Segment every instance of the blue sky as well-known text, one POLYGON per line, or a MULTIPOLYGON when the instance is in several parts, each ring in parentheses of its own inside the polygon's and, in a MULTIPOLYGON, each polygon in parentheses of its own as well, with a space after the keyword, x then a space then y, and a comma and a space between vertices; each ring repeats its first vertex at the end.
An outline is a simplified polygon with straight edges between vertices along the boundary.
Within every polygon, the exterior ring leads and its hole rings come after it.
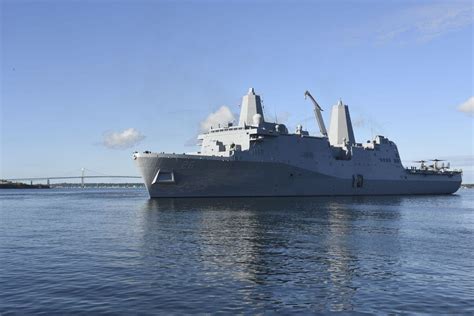
POLYGON ((277 117, 292 129, 300 123, 312 133, 318 132, 309 101, 303 99, 304 90, 309 89, 325 110, 325 121, 329 123, 329 109, 340 98, 350 106, 357 141, 362 142, 380 133, 396 142, 403 160, 447 158, 456 166, 465 169, 465 182, 474 182, 473 123, 473 1, 142 1, 2 1, 1 5, 1 177, 69 175, 83 167, 109 174, 138 175, 130 155, 135 150, 178 152, 196 151, 189 143, 198 133, 200 124, 210 114, 224 105, 237 114, 241 97, 252 86, 262 96, 267 117, 277 117))

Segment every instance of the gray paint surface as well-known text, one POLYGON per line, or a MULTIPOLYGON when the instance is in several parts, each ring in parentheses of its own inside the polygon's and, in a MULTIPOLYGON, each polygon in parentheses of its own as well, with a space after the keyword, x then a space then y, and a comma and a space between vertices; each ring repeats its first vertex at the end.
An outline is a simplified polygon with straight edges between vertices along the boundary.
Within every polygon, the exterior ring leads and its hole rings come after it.
POLYGON ((330 128, 329 135, 329 140, 331 145, 341 145, 346 142, 351 145, 356 143, 352 126, 349 110, 347 105, 343 105, 342 101, 338 101, 340 102, 332 108, 330 128))
POLYGON ((356 144, 347 106, 341 102, 333 107, 329 137, 311 137, 300 125, 295 133, 289 134, 284 125, 264 121, 260 98, 251 88, 249 93, 244 97, 238 126, 232 126, 213 128, 198 137, 202 143, 200 152, 191 154, 135 153, 134 157, 151 197, 175 197, 262 196, 298 196, 343 195, 440 194, 451 194, 459 189, 461 182, 461 172, 446 169, 426 170, 407 170, 402 166, 396 144, 382 136, 378 136, 373 140, 364 144, 356 144), (330 141, 332 135, 336 135, 335 142, 330 141))

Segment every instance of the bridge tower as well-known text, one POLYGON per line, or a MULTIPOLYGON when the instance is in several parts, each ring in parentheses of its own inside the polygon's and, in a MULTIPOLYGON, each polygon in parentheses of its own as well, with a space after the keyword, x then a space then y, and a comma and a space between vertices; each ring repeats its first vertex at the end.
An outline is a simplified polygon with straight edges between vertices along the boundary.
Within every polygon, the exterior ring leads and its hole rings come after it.
POLYGON ((84 188, 84 176, 85 168, 82 168, 81 171, 81 188, 85 189, 84 188))

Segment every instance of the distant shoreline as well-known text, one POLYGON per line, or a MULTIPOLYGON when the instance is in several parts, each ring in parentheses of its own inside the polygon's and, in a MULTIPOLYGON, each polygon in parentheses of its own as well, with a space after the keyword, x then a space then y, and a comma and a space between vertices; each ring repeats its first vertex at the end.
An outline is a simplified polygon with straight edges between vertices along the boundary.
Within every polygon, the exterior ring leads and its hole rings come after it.
POLYGON ((49 189, 51 185, 41 184, 29 184, 14 182, 6 181, 2 180, 0 183, 0 189, 49 189))
MULTIPOLYGON (((83 188, 145 188, 145 187, 144 183, 85 183, 83 188)), ((59 183, 55 184, 51 184, 52 189, 53 188, 80 188, 82 187, 81 183, 59 183)))
POLYGON ((82 188, 80 187, 89 188, 143 188, 145 187, 144 183, 84 183, 84 186, 80 183, 62 183, 40 184, 29 184, 18 182, 13 182, 1 180, 0 185, 0 189, 39 189, 70 188, 82 188))

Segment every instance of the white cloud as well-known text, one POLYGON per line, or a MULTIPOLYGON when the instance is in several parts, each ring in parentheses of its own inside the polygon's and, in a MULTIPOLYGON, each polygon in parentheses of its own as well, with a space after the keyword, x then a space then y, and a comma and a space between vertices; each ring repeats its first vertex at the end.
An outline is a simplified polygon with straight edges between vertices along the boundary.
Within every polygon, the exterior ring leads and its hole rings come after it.
POLYGON ((223 126, 227 124, 229 122, 231 122, 235 120, 235 116, 227 106, 221 106, 218 110, 208 115, 208 116, 205 120, 200 123, 200 126, 201 132, 207 132, 211 127, 216 128, 220 125, 223 126))
POLYGON ((133 128, 129 128, 119 132, 107 132, 104 134, 103 145, 108 148, 115 149, 124 149, 129 148, 137 144, 145 138, 139 131, 133 128))
POLYGON ((461 29, 472 24, 474 19, 472 3, 469 1, 452 1, 441 3, 434 3, 420 6, 412 7, 404 11, 383 18, 385 19, 380 23, 376 37, 378 42, 401 41, 414 40, 420 42, 427 42, 437 37, 453 31, 461 29))
POLYGON ((273 115, 266 115, 266 121, 278 123, 283 124, 287 124, 289 121, 290 116, 291 118, 291 113, 284 111, 285 112, 276 113, 273 115))
POLYGON ((367 120, 362 117, 358 117, 360 118, 356 118, 353 122, 353 124, 352 122, 353 127, 359 128, 361 127, 365 127, 367 122, 365 121, 367 120))
POLYGON ((474 116, 474 96, 472 96, 466 101, 459 105, 458 110, 467 114, 467 115, 474 116))

